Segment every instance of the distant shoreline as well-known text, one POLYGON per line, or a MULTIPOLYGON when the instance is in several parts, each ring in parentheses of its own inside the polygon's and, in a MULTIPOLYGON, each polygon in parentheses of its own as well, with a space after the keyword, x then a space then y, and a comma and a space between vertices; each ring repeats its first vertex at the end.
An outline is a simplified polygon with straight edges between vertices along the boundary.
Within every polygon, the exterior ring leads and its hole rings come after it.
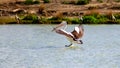
MULTIPOLYGON (((37 16, 31 16, 29 17, 29 15, 28 15, 29 19, 31 17, 31 21, 30 19, 28 20, 27 21, 26 17, 27 16, 23 17, 24 18, 20 20, 20 23, 18 23, 16 19, 15 20, 15 15, 11 16, 1 16, 0 19, 0 23, 1 25, 4 24, 58 24, 63 21, 63 20, 68 22, 68 24, 81 24, 79 23, 83 24, 120 24, 120 19, 113 20, 111 19, 105 18, 108 16, 106 16, 102 18, 97 17, 99 18, 94 17, 94 15, 87 15, 83 17, 84 21, 83 23, 81 23, 81 22, 78 17, 58 17, 60 18, 52 17, 43 17, 43 16, 39 19, 38 20, 37 16)), ((102 15, 97 15, 100 16, 102 17, 102 15)))
POLYGON ((70 24, 79 24, 80 22, 78 16, 79 18, 80 13, 83 13, 84 17, 84 23, 82 24, 120 24, 120 3, 118 2, 113 2, 115 1, 109 2, 105 2, 99 3, 100 2, 93 3, 95 2, 90 2, 90 3, 85 5, 81 5, 69 4, 72 1, 67 0, 69 3, 67 4, 66 2, 62 3, 52 3, 54 2, 46 3, 42 3, 29 5, 24 4, 25 0, 19 2, 19 0, 18 1, 4 0, 7 2, 3 3, 0 3, 0 24, 57 24, 63 20, 67 21, 70 24), (21 18, 20 23, 17 22, 15 18, 15 15, 17 15, 21 18), (116 19, 113 19, 113 15, 112 17, 113 14, 116 19), (25 16, 28 15, 27 17, 25 16), (39 16, 39 20, 38 18, 39 16))

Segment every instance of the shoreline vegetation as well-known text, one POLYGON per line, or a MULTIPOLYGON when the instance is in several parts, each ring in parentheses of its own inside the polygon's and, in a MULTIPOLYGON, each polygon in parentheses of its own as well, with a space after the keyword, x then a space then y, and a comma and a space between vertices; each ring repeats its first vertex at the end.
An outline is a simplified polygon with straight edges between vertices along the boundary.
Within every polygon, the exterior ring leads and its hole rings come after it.
POLYGON ((69 25, 70 24, 120 24, 120 14, 114 14, 114 16, 113 18, 113 14, 100 14, 94 13, 92 14, 84 15, 83 18, 83 22, 81 22, 80 18, 76 16, 77 17, 68 17, 60 15, 48 17, 43 16, 39 16, 35 14, 20 15, 18 15, 19 19, 19 20, 18 22, 15 15, 13 16, 4 16, 0 17, 0 24, 58 24, 63 21, 67 21, 69 25))
MULTIPOLYGON (((68 24, 120 24, 120 14, 119 10, 120 8, 120 4, 116 3, 117 2, 107 3, 103 3, 103 0, 96 0, 98 4, 99 1, 101 3, 96 5, 92 4, 93 5, 89 4, 91 1, 92 0, 80 0, 72 1, 70 0, 55 4, 56 3, 51 3, 50 4, 51 0, 42 0, 42 2, 41 2, 38 0, 30 0, 20 1, 18 0, 17 2, 13 3, 8 3, 7 5, 11 7, 11 10, 5 10, 7 9, 4 4, 0 4, 1 5, 0 8, 0 24, 58 24, 63 20, 68 22, 68 24), (83 22, 81 22, 80 17, 79 19, 80 13, 84 14, 83 15, 83 22), (114 12, 114 10, 116 10, 119 12, 114 12), (107 11, 108 12, 103 12, 103 11, 107 11), (52 5, 51 7, 49 6, 52 5), (13 9, 14 8, 16 9, 13 9)), ((110 0, 106 0, 108 1, 110 0)))

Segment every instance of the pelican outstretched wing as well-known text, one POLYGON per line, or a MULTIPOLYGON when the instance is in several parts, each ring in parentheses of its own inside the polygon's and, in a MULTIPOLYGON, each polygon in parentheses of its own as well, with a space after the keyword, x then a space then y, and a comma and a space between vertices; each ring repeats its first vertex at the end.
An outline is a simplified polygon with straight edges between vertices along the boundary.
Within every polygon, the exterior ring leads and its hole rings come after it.
POLYGON ((67 26, 67 22, 66 21, 62 21, 61 23, 54 28, 53 29, 52 31, 54 31, 59 34, 64 35, 68 37, 70 37, 74 38, 74 36, 69 32, 65 31, 65 30, 67 26))
POLYGON ((57 29, 64 29, 64 31, 67 27, 67 22, 66 21, 62 21, 61 23, 54 28, 53 28, 52 32, 53 31, 57 29))
POLYGON ((71 33, 66 31, 62 29, 57 29, 59 30, 55 30, 56 32, 57 33, 65 36, 68 37, 74 38, 74 37, 71 33))

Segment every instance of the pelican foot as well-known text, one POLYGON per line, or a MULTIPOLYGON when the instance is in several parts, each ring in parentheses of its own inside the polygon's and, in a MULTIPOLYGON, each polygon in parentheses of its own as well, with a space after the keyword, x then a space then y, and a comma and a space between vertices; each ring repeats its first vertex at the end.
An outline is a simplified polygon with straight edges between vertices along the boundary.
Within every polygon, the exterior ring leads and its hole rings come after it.
POLYGON ((83 44, 83 41, 81 40, 78 41, 82 44, 83 44))
POLYGON ((71 44, 69 45, 65 45, 65 47, 69 47, 73 45, 71 44))

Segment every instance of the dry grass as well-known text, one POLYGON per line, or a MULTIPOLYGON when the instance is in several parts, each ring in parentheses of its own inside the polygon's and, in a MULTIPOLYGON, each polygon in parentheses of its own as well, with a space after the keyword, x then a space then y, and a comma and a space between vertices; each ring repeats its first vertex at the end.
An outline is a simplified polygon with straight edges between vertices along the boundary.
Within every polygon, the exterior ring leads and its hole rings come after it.
POLYGON ((85 15, 87 15, 98 14, 99 16, 100 12, 101 11, 94 9, 92 10, 90 10, 85 13, 85 15))
POLYGON ((63 13, 58 11, 58 13, 57 11, 54 15, 55 18, 62 18, 63 17, 63 13))
POLYGON ((0 17, 0 24, 10 24, 12 22, 16 22, 15 17, 13 16, 4 16, 0 17))
POLYGON ((7 3, 13 3, 17 1, 20 1, 18 0, 0 0, 0 4, 7 3))

